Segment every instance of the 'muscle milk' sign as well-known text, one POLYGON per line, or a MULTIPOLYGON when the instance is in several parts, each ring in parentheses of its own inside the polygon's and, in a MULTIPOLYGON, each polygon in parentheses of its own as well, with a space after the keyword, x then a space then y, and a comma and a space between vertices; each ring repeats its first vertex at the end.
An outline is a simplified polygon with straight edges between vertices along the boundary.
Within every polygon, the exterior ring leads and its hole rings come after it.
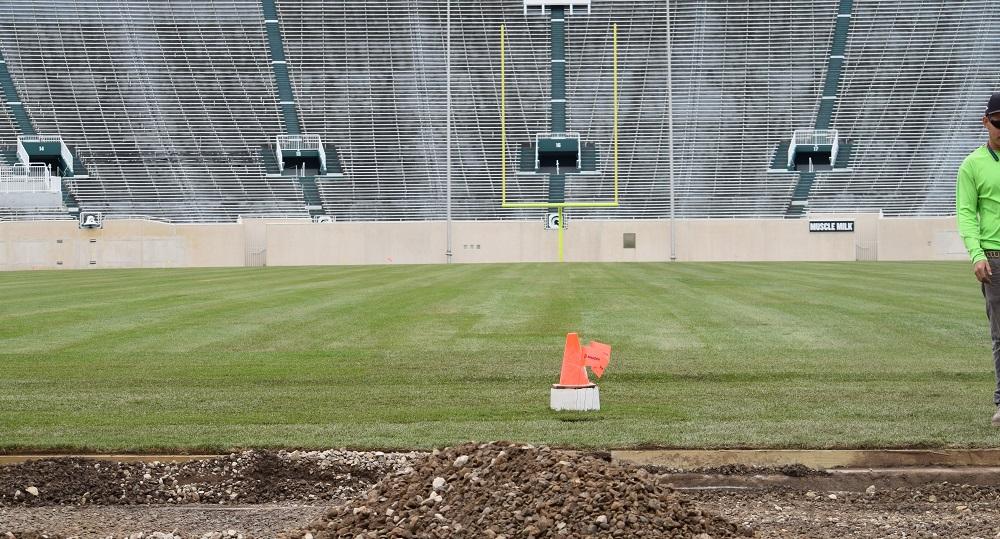
POLYGON ((854 232, 854 221, 809 221, 809 232, 854 232))

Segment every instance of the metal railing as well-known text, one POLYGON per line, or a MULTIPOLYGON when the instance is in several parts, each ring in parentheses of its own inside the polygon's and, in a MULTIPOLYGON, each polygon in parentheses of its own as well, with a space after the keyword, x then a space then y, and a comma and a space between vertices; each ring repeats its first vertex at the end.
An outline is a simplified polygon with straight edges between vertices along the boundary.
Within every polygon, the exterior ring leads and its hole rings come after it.
POLYGON ((320 136, 316 134, 302 134, 298 135, 278 135, 276 138, 276 156, 278 161, 279 169, 284 171, 284 163, 282 154, 283 150, 295 151, 299 150, 314 151, 318 152, 321 167, 321 170, 326 170, 326 154, 320 136))
POLYGON ((792 145, 830 145, 836 143, 838 132, 836 129, 798 129, 793 132, 792 145))
POLYGON ((820 146, 831 146, 831 154, 830 159, 831 165, 835 164, 839 146, 837 129, 796 129, 793 133, 788 151, 788 168, 792 168, 794 164, 795 151, 797 146, 812 146, 814 151, 818 151, 820 146))
POLYGON ((583 8, 587 14, 590 12, 591 0, 524 0, 523 9, 524 14, 528 14, 529 10, 535 8, 542 10, 556 6, 568 7, 571 15, 573 14, 575 9, 583 8))
POLYGON ((277 136, 277 144, 280 149, 291 150, 318 150, 322 147, 320 136, 315 134, 303 134, 299 135, 281 135, 277 136))
POLYGON ((0 193, 20 193, 61 192, 61 183, 60 178, 50 175, 47 165, 28 165, 17 164, 12 166, 0 165, 0 193))
POLYGON ((62 143, 62 137, 58 135, 22 135, 18 137, 18 141, 21 142, 42 143, 57 142, 62 143))
POLYGON ((581 134, 578 132, 551 132, 547 133, 540 133, 536 134, 536 145, 540 139, 575 139, 579 141, 581 138, 581 134))
POLYGON ((54 143, 58 143, 60 147, 60 157, 65 165, 66 175, 73 176, 73 157, 67 146, 60 135, 22 135, 17 138, 18 143, 17 148, 19 160, 23 164, 30 164, 30 158, 24 146, 24 143, 37 143, 41 144, 54 143))

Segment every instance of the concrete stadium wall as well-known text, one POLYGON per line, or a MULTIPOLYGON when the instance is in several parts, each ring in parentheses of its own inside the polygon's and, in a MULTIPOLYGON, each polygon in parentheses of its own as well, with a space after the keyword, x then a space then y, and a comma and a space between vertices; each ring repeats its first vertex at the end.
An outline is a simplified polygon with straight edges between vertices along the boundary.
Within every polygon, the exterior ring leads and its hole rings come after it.
MULTIPOLYGON (((72 221, 0 222, 0 270, 75 268, 206 267, 446 263, 446 222, 415 222, 313 223, 304 221, 254 219, 232 224, 194 224, 176 225, 142 220, 108 220, 102 229, 81 229, 72 221)), ((810 219, 794 220, 777 219, 683 220, 676 221, 676 259, 682 261, 761 261, 968 260, 953 218, 886 219, 873 214, 839 215, 810 215, 810 219), (809 220, 854 221, 853 232, 809 232, 809 220)), ((670 221, 604 221, 570 220, 563 236, 566 262, 670 261, 670 221), (635 248, 624 248, 623 235, 635 234, 635 248)), ((558 260, 558 232, 543 229, 541 221, 453 222, 453 261, 459 263, 514 262, 554 262, 558 260)))
POLYGON ((245 257, 244 226, 239 224, 175 225, 151 221, 131 220, 105 221, 103 229, 80 229, 75 221, 0 222, 0 269, 6 270, 101 267, 108 268, 243 266, 245 257))

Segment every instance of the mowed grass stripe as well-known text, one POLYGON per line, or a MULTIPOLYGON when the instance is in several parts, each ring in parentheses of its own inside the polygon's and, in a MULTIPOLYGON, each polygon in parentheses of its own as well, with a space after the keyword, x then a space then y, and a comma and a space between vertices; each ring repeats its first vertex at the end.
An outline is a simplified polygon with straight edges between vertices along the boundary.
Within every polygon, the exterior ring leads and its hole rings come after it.
POLYGON ((506 439, 584 447, 880 447, 995 446, 1000 438, 990 426, 992 370, 981 294, 965 263, 677 263, 669 264, 550 264, 84 271, 0 273, 0 451, 41 449, 94 450, 223 450, 239 447, 430 447, 470 440, 506 439), (548 388, 557 378, 564 334, 569 331, 614 345, 613 363, 602 383, 602 411, 594 414, 556 414, 548 409, 548 388))
MULTIPOLYGON (((201 322, 206 319, 226 320, 226 324, 219 324, 207 329, 238 330, 234 322, 241 317, 256 317, 254 326, 260 331, 266 330, 268 324, 276 324, 299 315, 313 304, 330 300, 321 289, 322 276, 310 275, 279 274, 280 280, 261 271, 264 277, 252 287, 247 286, 246 277, 221 287, 216 283, 172 283, 169 289, 157 284, 158 293, 149 294, 144 283, 122 282, 104 289, 101 294, 74 304, 65 303, 59 310, 36 317, 28 316, 18 317, 20 322, 7 327, 6 331, 21 328, 24 344, 13 338, 9 344, 11 351, 20 351, 17 345, 52 347, 54 336, 61 343, 89 348, 99 341, 100 347, 111 349, 125 343, 134 350, 137 330, 153 337, 166 337, 174 346, 191 347, 190 335, 177 333, 185 328, 196 326, 196 333, 202 332, 201 322), (94 323, 94 312, 100 315, 99 324, 94 323)), ((327 279, 327 285, 343 290, 334 300, 338 302, 366 290, 377 293, 379 287, 401 288, 406 286, 411 278, 395 276, 386 284, 372 285, 366 275, 359 271, 327 279)))

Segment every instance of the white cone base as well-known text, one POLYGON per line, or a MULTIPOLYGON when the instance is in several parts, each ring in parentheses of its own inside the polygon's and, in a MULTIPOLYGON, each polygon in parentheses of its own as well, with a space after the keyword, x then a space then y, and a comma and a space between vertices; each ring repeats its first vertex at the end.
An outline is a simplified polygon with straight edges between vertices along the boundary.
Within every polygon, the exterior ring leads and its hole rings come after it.
POLYGON ((600 407, 599 389, 596 385, 591 387, 575 388, 559 388, 555 387, 551 388, 550 399, 550 408, 557 411, 569 410, 567 411, 598 411, 600 407))

